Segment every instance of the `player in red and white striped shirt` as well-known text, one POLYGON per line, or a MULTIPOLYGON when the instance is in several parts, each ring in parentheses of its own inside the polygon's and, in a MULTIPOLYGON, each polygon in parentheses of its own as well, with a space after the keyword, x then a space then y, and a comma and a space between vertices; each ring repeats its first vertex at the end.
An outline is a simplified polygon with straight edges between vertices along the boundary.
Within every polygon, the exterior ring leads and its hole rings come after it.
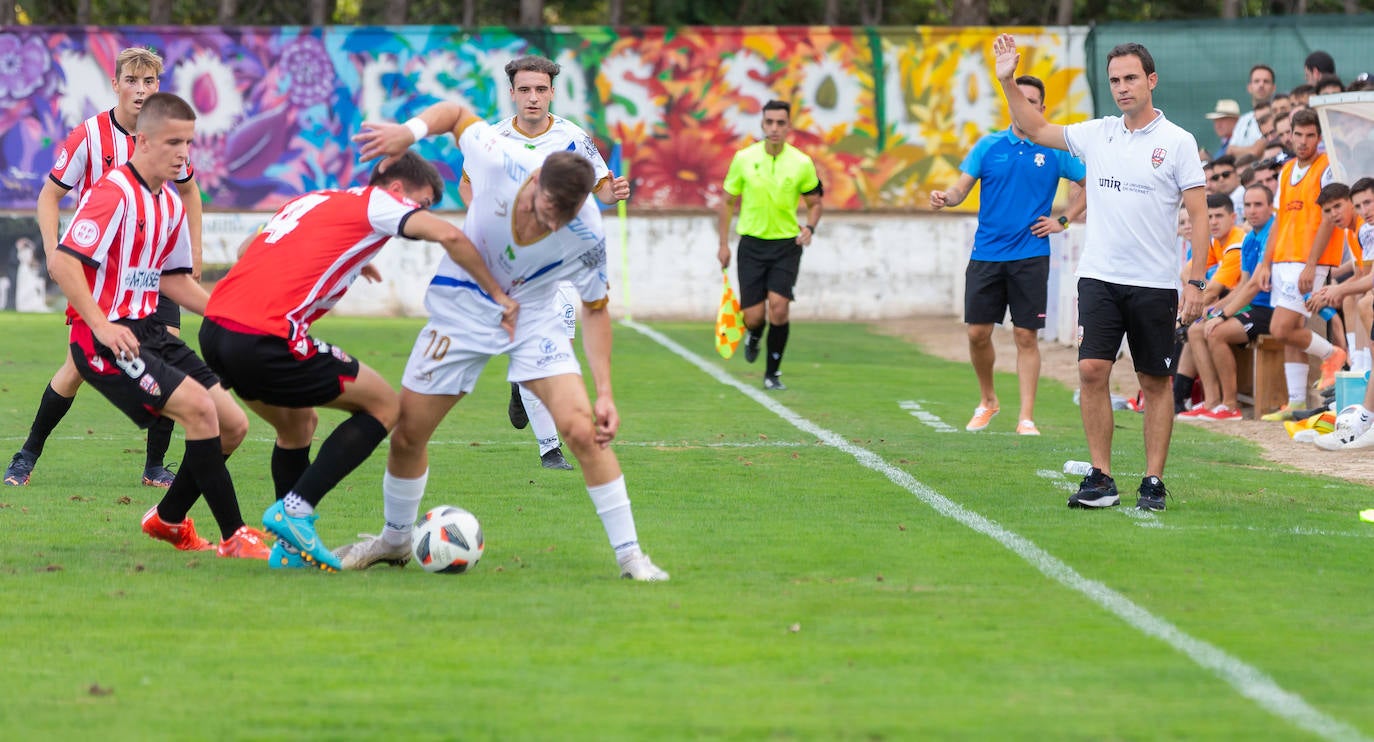
POLYGON ((314 533, 313 515, 324 495, 373 453, 397 422, 401 402, 392 385, 372 369, 338 347, 310 336, 311 325, 335 305, 370 261, 394 235, 440 243, 452 261, 464 268, 492 301, 507 333, 514 331, 517 305, 504 293, 472 243, 457 227, 426 210, 442 195, 443 182, 436 168, 411 151, 373 171, 368 187, 310 192, 287 203, 272 217, 212 293, 200 332, 200 345, 206 361, 230 388, 277 431, 270 467, 278 499, 264 514, 263 525, 279 537, 269 561, 273 568, 311 567, 337 571, 343 566, 314 533), (324 439, 312 463, 309 452, 318 422, 315 407, 327 407, 351 413, 324 439))
MULTIPOLYGON (((157 53, 145 48, 128 48, 117 56, 112 86, 118 98, 117 106, 88 119, 69 133, 37 201, 37 216, 47 262, 51 266, 57 245, 60 201, 69 192, 73 192, 78 204, 105 173, 127 161, 134 148, 133 130, 145 98, 158 90, 163 64, 157 53)), ((27 440, 12 459, 3 482, 8 485, 26 485, 49 436, 71 406, 82 380, 68 355, 43 393, 27 440)), ((163 418, 148 429, 143 484, 168 487, 174 475, 164 467, 164 457, 172 435, 172 420, 163 418)), ((186 209, 192 253, 192 274, 199 279, 201 199, 189 161, 174 178, 186 209)), ((178 333, 180 324, 179 309, 173 301, 165 299, 158 304, 157 318, 178 333)))
POLYGON ((163 415, 183 424, 187 444, 182 466, 161 501, 143 516, 143 532, 183 550, 209 550, 210 544, 198 536, 187 513, 202 493, 221 530, 220 556, 265 559, 269 552, 260 533, 244 524, 225 460, 247 435, 248 419, 206 364, 163 324, 153 319, 159 290, 190 311, 203 315, 209 295, 191 275, 192 261, 184 207, 176 190, 166 186, 186 164, 196 114, 184 100, 165 92, 147 97, 137 127, 138 146, 127 163, 108 172, 83 199, 50 264, 50 272, 69 301, 70 354, 80 376, 144 429, 163 415))

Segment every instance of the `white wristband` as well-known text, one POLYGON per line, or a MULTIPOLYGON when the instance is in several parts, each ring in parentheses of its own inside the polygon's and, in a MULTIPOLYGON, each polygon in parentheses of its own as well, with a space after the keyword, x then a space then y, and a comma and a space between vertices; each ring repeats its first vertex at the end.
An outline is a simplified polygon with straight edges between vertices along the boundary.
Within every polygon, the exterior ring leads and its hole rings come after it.
POLYGON ((428 124, 418 117, 412 117, 403 124, 413 135, 415 144, 426 138, 429 134, 429 129, 428 124))

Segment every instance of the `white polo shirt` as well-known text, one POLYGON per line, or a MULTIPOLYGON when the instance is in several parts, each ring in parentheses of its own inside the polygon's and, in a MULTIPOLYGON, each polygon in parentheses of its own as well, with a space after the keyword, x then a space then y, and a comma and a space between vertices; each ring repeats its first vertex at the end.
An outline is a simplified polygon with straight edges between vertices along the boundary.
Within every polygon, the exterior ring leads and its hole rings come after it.
POLYGON ((1181 261, 1176 242, 1177 215, 1184 190, 1204 186, 1205 180, 1195 138, 1190 133, 1166 120, 1162 112, 1155 108, 1156 118, 1142 129, 1128 132, 1121 117, 1110 116, 1065 126, 1063 132, 1068 151, 1086 163, 1087 225, 1084 250, 1075 275, 1116 284, 1155 288, 1179 288, 1181 261))

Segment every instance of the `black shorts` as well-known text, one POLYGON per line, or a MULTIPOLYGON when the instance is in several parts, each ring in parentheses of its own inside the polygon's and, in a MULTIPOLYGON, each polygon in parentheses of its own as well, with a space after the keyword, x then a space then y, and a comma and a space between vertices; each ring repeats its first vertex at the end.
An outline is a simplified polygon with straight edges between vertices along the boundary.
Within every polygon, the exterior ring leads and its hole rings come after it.
POLYGON ((1010 306, 1012 323, 1017 328, 1039 330, 1045 326, 1047 299, 1047 286, 1050 263, 1049 255, 1010 261, 986 261, 970 260, 966 272, 965 303, 965 323, 970 324, 1000 324, 1010 306))
POLYGON ((158 303, 155 312, 151 315, 152 319, 168 327, 180 330, 181 324, 181 313, 179 305, 167 295, 160 293, 158 303))
POLYGON ((1152 376, 1171 376, 1176 369, 1175 348, 1175 329, 1177 325, 1178 293, 1175 289, 1150 288, 1111 283, 1089 278, 1080 278, 1078 285, 1078 313, 1082 336, 1078 359, 1116 360, 1123 334, 1128 343, 1136 372, 1152 376))
POLYGON ((139 358, 120 363, 111 349, 97 341, 86 324, 77 322, 72 328, 70 348, 73 360, 81 377, 104 396, 141 428, 146 428, 159 418, 168 398, 189 377, 208 390, 220 381, 206 364, 183 342, 168 331, 166 326, 150 317, 137 320, 121 320, 117 322, 132 329, 140 345, 139 358))
POLYGON ((1270 307, 1252 306, 1244 311, 1238 313, 1233 317, 1241 322, 1249 341, 1254 341, 1258 336, 1269 332, 1269 326, 1273 311, 1270 307))
POLYGON ((741 306, 747 308, 764 302, 768 292, 776 293, 790 300, 794 299, 793 290, 799 271, 803 248, 796 244, 795 238, 767 240, 741 235, 737 250, 737 265, 741 306))
POLYGON ((257 333, 248 328, 237 327, 222 320, 207 318, 202 322, 199 337, 201 350, 207 362, 219 375, 225 387, 234 391, 240 398, 286 408, 305 408, 325 405, 341 395, 344 384, 357 378, 361 363, 338 347, 308 336, 302 353, 295 353, 286 338, 257 333))

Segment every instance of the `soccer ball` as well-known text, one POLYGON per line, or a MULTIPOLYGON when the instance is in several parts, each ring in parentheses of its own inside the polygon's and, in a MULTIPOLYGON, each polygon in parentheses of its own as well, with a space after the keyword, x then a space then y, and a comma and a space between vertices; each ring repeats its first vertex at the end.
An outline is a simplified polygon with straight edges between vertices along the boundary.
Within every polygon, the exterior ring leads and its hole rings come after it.
POLYGON ((1357 436, 1363 432, 1360 419, 1365 410, 1361 404, 1351 404, 1342 409, 1336 419, 1335 432, 1343 434, 1357 436))
POLYGON ((481 527, 476 517, 467 510, 453 506, 439 506, 427 511, 417 523, 412 542, 413 557, 428 573, 455 574, 463 573, 477 564, 484 551, 484 541, 481 527))

